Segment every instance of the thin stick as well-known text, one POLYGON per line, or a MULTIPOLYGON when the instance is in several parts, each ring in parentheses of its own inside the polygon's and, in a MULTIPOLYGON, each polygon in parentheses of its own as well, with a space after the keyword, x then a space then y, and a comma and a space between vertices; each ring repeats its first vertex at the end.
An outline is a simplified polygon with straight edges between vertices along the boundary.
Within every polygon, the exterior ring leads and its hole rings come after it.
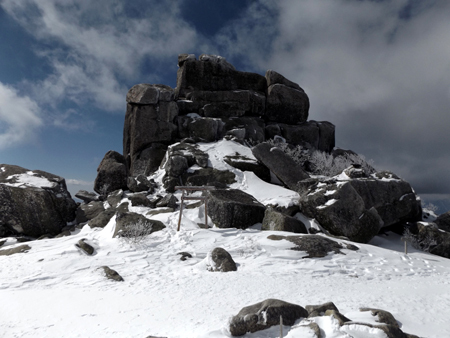
POLYGON ((185 190, 182 190, 181 202, 180 207, 179 218, 177 232, 180 231, 181 220, 182 216, 183 207, 184 197, 185 190))
POLYGON ((281 314, 280 317, 280 338, 283 338, 283 320, 281 314))

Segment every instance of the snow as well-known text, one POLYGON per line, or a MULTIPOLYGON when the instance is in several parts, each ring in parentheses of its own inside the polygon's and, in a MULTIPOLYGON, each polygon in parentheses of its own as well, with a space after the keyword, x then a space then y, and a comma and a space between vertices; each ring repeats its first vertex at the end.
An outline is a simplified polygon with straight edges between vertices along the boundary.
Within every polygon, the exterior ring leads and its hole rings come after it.
POLYGON ((331 199, 329 200, 323 205, 318 206, 315 208, 319 209, 323 209, 334 204, 334 203, 338 201, 335 199, 331 199))
POLYGON ((57 183, 49 181, 49 180, 43 177, 36 176, 35 172, 27 171, 26 173, 11 175, 6 178, 6 180, 11 180, 15 183, 1 183, 8 186, 25 188, 26 187, 49 188, 56 187, 57 183))
MULTIPOLYGON (((270 234, 289 235, 293 233, 274 231, 261 231, 260 223, 245 230, 212 228, 203 230, 196 225, 204 220, 204 207, 183 210, 180 232, 176 232, 180 211, 160 214, 150 217, 164 223, 166 228, 149 236, 135 245, 112 236, 115 228, 115 217, 102 229, 86 226, 73 232, 72 236, 28 242, 30 252, 0 257, 0 331, 3 337, 144 337, 151 335, 161 337, 225 338, 230 336, 227 327, 230 318, 246 306, 271 298, 275 298, 303 306, 333 302, 344 315, 355 321, 373 323, 375 318, 368 312, 358 312, 361 307, 379 308, 391 312, 400 324, 403 332, 434 338, 450 337, 450 325, 447 315, 450 304, 450 260, 409 248, 407 256, 403 253, 404 245, 399 236, 391 233, 376 237, 368 244, 357 244, 359 251, 342 250, 345 254, 330 254, 324 258, 302 259, 304 252, 289 250, 295 245, 287 240, 274 241, 267 238, 270 234), (215 247, 222 247, 229 252, 237 263, 238 271, 224 273, 208 271, 209 254, 215 247), (124 283, 107 280, 101 267, 106 265, 115 270, 124 278, 124 283), (75 245, 82 238, 96 249, 93 256, 84 255, 75 245), (185 261, 180 260, 179 252, 188 252, 193 256, 185 261)), ((334 317, 315 317, 296 322, 293 326, 283 326, 283 337, 314 337, 308 322, 316 322, 327 338, 385 337, 381 330, 355 324, 340 327, 334 317)), ((295 197, 292 191, 264 183, 251 173, 236 172, 239 178, 235 186, 253 194, 261 203, 290 203, 295 197)), ((216 146, 201 145, 209 152, 211 161, 229 169, 218 157, 241 148, 231 142, 216 146)), ((266 330, 243 336, 249 338, 268 338, 279 337, 279 327, 273 327, 266 330)), ((304 219, 309 226, 320 227, 316 221, 297 213, 296 218, 304 219)), ((9 238, 0 250, 23 244, 9 238)), ((147 208, 129 207, 145 215, 147 208)), ((163 174, 159 172, 153 176, 160 180, 163 174)))

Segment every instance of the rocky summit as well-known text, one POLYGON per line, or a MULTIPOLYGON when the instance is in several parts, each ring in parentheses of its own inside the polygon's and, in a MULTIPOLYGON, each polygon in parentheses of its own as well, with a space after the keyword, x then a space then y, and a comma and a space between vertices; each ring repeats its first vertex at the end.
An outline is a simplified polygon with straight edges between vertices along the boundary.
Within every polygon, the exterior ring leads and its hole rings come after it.
MULTIPOLYGON (((402 282, 414 274, 422 278, 444 270, 442 261, 450 257, 449 214, 440 215, 434 223, 422 222, 421 202, 408 182, 389 171, 378 171, 354 151, 335 148, 335 127, 332 122, 310 120, 308 95, 300 85, 270 69, 264 75, 239 71, 222 56, 182 54, 178 57, 177 87, 173 88, 162 84, 137 84, 131 88, 124 99, 127 104, 123 133, 123 152, 108 150, 98 167, 93 192, 79 191, 76 195, 82 202, 76 204, 67 190, 64 178, 39 170, 32 170, 0 163, 0 259, 8 271, 0 273, 16 275, 18 282, 0 282, 0 288, 22 288, 42 279, 47 287, 62 282, 86 283, 94 289, 108 279, 108 289, 125 287, 124 296, 137 289, 139 297, 156 297, 160 302, 148 301, 153 310, 170 303, 171 324, 189 317, 179 300, 188 301, 190 312, 193 304, 206 297, 200 307, 204 318, 216 318, 210 308, 221 308, 221 319, 227 326, 209 336, 239 336, 266 331, 261 337, 278 336, 278 327, 291 329, 293 336, 378 337, 416 337, 403 332, 401 323, 389 312, 376 307, 365 307, 359 312, 340 312, 333 303, 299 306, 301 298, 323 299, 320 291, 342 288, 339 300, 349 305, 347 289, 365 287, 357 294, 366 296, 367 284, 396 278, 402 282), (416 249, 444 257, 435 263, 427 258, 410 258, 400 250, 384 250, 398 247, 400 236, 396 235, 397 245, 388 244, 377 234, 394 231, 416 249), (23 269, 15 268, 26 255, 34 260, 23 269), (294 301, 262 297, 271 293, 292 297, 294 301), (256 298, 248 290, 259 291, 256 298), (168 292, 167 284, 177 286, 168 292)), ((390 283, 375 296, 369 295, 366 300, 382 299, 391 288, 390 283)), ((191 326, 200 323, 193 320, 177 326, 191 326)))

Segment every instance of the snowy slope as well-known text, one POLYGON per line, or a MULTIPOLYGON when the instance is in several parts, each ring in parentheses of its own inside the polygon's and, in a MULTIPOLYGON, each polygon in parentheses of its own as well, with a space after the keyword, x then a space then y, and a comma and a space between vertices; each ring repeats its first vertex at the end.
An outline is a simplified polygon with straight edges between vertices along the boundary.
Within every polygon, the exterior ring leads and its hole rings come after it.
MULTIPOLYGON (((291 235, 283 232, 261 231, 258 224, 246 230, 230 229, 199 229, 196 223, 204 220, 202 207, 183 211, 181 231, 177 233, 178 212, 162 214, 151 217, 165 223, 167 228, 148 237, 140 244, 132 245, 120 239, 112 238, 115 222, 114 217, 104 229, 90 229, 88 225, 67 237, 29 242, 31 249, 28 253, 0 257, 0 337, 146 337, 150 335, 161 337, 231 337, 226 328, 230 317, 237 314, 241 308, 269 298, 276 298, 303 306, 332 301, 344 315, 356 321, 374 322, 370 317, 359 312, 360 307, 380 308, 391 312, 400 323, 402 331, 425 337, 450 337, 450 323, 447 311, 450 307, 450 260, 411 249, 407 256, 403 252, 403 244, 398 235, 378 236, 368 244, 357 244, 359 251, 343 250, 345 255, 333 254, 317 259, 302 259, 304 252, 289 250, 295 245, 284 240, 273 241, 266 238, 271 234, 291 235), (238 265, 238 271, 225 273, 206 271, 207 253, 216 247, 222 247, 229 251, 238 265), (101 268, 104 264, 118 271, 125 281, 115 282, 106 279, 101 268), (75 245, 82 237, 96 249, 94 256, 86 256, 75 245), (193 257, 185 261, 180 260, 179 252, 190 252, 193 257)), ((298 197, 292 191, 262 182, 251 173, 242 173, 235 170, 239 177, 235 187, 255 193, 258 200, 266 204, 276 201, 288 205, 298 197)), ((317 317, 312 319, 318 323, 326 337, 384 337, 385 335, 374 329, 359 332, 357 327, 351 332, 341 331, 331 317, 317 317)), ((217 167, 228 166, 219 160, 230 146, 234 152, 241 147, 230 142, 201 146, 210 153, 211 164, 217 167)), ((308 329, 297 324, 292 327, 284 326, 284 337, 309 337, 308 329)), ((245 336, 248 337, 279 337, 279 327, 245 336)), ((1 249, 17 246, 12 238, 1 249)), ((145 214, 146 208, 131 208, 145 214)))

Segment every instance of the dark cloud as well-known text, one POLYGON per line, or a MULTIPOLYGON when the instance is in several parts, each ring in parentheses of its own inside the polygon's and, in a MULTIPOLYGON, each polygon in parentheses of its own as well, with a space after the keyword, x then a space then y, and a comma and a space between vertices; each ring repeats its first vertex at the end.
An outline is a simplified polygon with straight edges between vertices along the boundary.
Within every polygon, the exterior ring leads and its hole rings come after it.
POLYGON ((308 94, 311 100, 310 119, 330 121, 336 125, 337 146, 352 149, 375 161, 375 165, 381 169, 390 169, 412 183, 419 193, 450 193, 450 178, 447 173, 450 166, 449 143, 450 103, 450 22, 447 17, 450 10, 450 3, 446 1, 358 1, 354 0, 302 1, 261 1, 247 12, 240 25, 226 29, 221 37, 224 41, 229 36, 231 54, 243 57, 248 52, 248 58, 260 69, 274 69, 300 84, 308 94), (256 22, 256 30, 249 30, 252 21, 256 22), (249 51, 244 46, 251 46, 249 51))

